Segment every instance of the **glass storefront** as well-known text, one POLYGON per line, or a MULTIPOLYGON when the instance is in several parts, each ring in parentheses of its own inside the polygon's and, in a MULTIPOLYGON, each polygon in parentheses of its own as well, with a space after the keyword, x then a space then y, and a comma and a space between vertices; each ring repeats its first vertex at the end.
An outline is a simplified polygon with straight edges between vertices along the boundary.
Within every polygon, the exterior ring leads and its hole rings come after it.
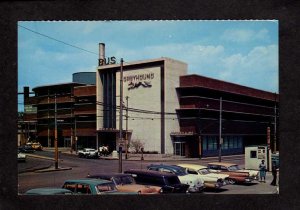
POLYGON ((174 149, 174 155, 183 156, 185 156, 185 142, 175 142, 173 143, 174 149))

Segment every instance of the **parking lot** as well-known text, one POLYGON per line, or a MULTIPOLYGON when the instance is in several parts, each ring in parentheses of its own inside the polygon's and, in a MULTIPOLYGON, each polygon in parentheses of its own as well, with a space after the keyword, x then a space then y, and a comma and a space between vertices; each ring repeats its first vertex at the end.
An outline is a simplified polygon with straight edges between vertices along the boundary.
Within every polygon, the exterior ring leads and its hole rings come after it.
MULTIPOLYGON (((109 172, 118 172, 119 166, 119 162, 118 160, 106 158, 102 159, 92 159, 78 158, 75 153, 71 154, 68 152, 60 152, 59 168, 64 170, 54 170, 54 153, 50 150, 36 152, 27 156, 27 162, 18 164, 19 180, 18 185, 20 194, 21 194, 30 189, 40 187, 61 187, 66 179, 77 179, 86 177, 89 173, 91 175, 93 174, 109 172)), ((190 159, 186 159, 175 157, 168 157, 160 158, 147 156, 146 155, 142 161, 139 155, 132 155, 130 159, 122 161, 122 167, 123 171, 130 169, 144 169, 149 165, 153 163, 175 165, 181 163, 188 163, 205 165, 209 162, 213 162, 217 158, 190 159)), ((241 184, 227 185, 217 190, 205 190, 203 194, 272 194, 277 193, 277 187, 270 185, 272 178, 271 172, 267 172, 266 183, 255 181, 250 184, 241 184)), ((226 157, 222 157, 222 161, 226 162, 230 162, 238 164, 242 167, 244 166, 243 156, 228 156, 226 157)))

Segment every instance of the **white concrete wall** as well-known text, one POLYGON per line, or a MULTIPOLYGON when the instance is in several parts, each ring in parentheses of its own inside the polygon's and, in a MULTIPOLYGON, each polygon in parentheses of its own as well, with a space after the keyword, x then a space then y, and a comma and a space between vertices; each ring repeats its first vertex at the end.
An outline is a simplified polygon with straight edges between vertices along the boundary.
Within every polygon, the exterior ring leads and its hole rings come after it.
MULTIPOLYGON (((179 77, 187 74, 187 64, 182 62, 171 59, 166 58, 165 63, 165 112, 169 112, 174 113, 176 112, 176 109, 180 107, 179 102, 179 100, 176 91, 176 87, 179 87, 179 77)), ((173 154, 173 146, 172 141, 170 135, 170 133, 176 131, 176 132, 180 131, 179 122, 178 118, 177 120, 177 115, 165 115, 165 153, 168 154, 173 154)))
MULTIPOLYGON (((148 67, 146 68, 128 70, 123 72, 123 78, 138 75, 154 74, 154 78, 138 80, 137 78, 131 80, 135 83, 141 81, 141 82, 146 81, 151 83, 152 87, 147 87, 139 86, 138 88, 128 89, 129 81, 123 80, 123 101, 126 106, 126 96, 129 96, 129 107, 131 108, 154 111, 161 113, 161 67, 148 67)), ((139 140, 144 143, 145 151, 154 151, 161 152, 161 114, 150 114, 133 112, 129 111, 128 129, 133 131, 131 140, 139 140)), ((177 108, 179 108, 179 102, 175 87, 179 87, 179 76, 187 74, 187 64, 182 62, 167 58, 157 59, 158 60, 164 60, 165 78, 164 84, 165 86, 165 112, 175 113, 177 108)), ((180 130, 179 126, 179 122, 176 115, 165 115, 165 154, 173 154, 173 147, 170 135, 171 132, 180 130)), ((102 89, 103 89, 99 74, 98 72, 96 77, 97 87, 96 89, 97 93, 97 101, 103 101, 102 89)), ((116 72, 116 95, 120 97, 120 72, 116 72)), ((103 128, 103 121, 101 117, 97 117, 97 129, 103 128)), ((97 116, 103 116, 102 106, 97 105, 97 116)), ((116 128, 119 129, 119 111, 118 109, 116 115, 117 117, 116 128)), ((123 130, 126 130, 126 118, 123 117, 123 130)), ((117 97, 117 107, 121 98, 117 97)), ((123 116, 127 113, 125 107, 123 111, 123 116)))
MULTIPOLYGON (((148 74, 154 73, 154 78, 146 81, 150 81, 152 86, 153 87, 145 87, 141 86, 137 88, 128 90, 128 85, 130 81, 123 81, 123 100, 126 106, 126 96, 130 96, 128 102, 130 108, 155 111, 160 112, 160 86, 161 81, 160 74, 160 67, 156 67, 150 68, 136 70, 126 71, 123 72, 123 78, 129 76, 148 74)), ((161 133, 160 114, 149 114, 133 112, 129 112, 128 129, 133 131, 131 140, 136 140, 138 139, 145 144, 144 147, 146 151, 158 151, 160 154, 160 137, 161 133)), ((119 96, 120 94, 120 74, 121 73, 117 72, 116 77, 116 95, 119 96)), ((119 129, 119 109, 116 114, 117 116, 117 129, 119 129)), ((126 122, 125 117, 123 117, 123 128, 125 131, 126 122)), ((119 106, 119 100, 121 99, 117 98, 117 106, 119 106)), ((123 112, 124 116, 126 114, 126 110, 124 108, 123 112)), ((133 80, 133 82, 137 82, 140 80, 133 80)))

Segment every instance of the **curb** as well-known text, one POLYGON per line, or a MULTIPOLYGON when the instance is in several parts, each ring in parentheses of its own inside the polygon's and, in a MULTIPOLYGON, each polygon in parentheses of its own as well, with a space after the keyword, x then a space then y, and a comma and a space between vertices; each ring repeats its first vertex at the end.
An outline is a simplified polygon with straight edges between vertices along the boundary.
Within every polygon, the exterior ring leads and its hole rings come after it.
POLYGON ((25 170, 18 172, 18 174, 26 173, 38 171, 36 170, 44 170, 49 168, 53 165, 51 163, 50 165, 38 168, 25 169, 25 170))
POLYGON ((70 168, 62 168, 54 169, 56 168, 46 169, 42 169, 34 171, 36 173, 41 173, 50 172, 59 171, 72 170, 71 166, 70 168))

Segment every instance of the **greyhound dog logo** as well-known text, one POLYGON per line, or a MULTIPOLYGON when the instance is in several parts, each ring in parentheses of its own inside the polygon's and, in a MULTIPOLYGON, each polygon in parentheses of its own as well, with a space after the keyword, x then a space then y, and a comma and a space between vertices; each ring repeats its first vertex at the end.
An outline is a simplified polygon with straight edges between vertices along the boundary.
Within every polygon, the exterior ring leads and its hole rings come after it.
POLYGON ((138 81, 140 82, 137 82, 133 83, 135 82, 130 82, 128 85, 128 90, 134 89, 136 88, 140 88, 138 87, 142 86, 146 88, 152 87, 151 81, 138 81))

